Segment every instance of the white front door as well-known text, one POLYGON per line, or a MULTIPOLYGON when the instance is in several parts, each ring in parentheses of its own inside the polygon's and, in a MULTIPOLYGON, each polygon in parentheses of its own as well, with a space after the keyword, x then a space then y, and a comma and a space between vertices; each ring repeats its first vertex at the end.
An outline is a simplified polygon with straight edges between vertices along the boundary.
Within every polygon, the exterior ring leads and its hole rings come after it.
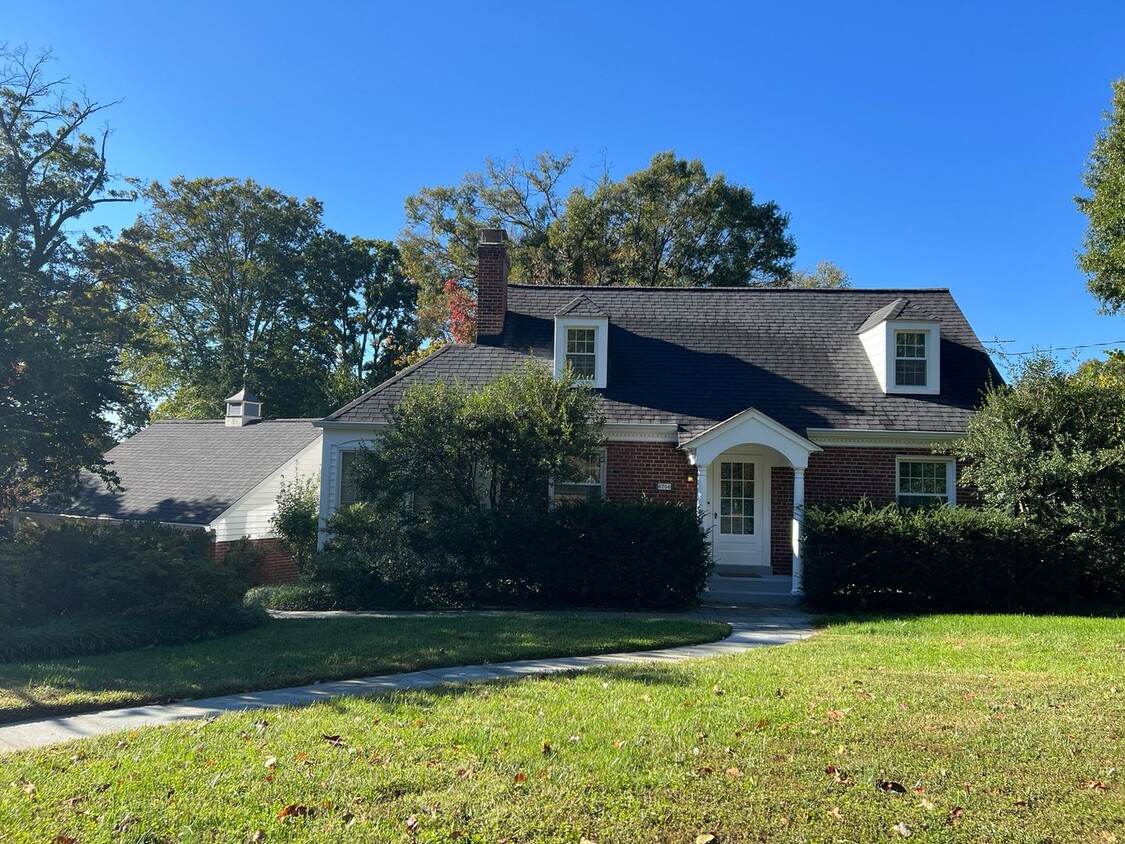
POLYGON ((713 517, 713 549, 719 573, 736 573, 741 569, 768 565, 765 539, 767 534, 765 499, 768 488, 764 481, 765 468, 761 460, 749 455, 726 455, 715 461, 712 497, 713 517))

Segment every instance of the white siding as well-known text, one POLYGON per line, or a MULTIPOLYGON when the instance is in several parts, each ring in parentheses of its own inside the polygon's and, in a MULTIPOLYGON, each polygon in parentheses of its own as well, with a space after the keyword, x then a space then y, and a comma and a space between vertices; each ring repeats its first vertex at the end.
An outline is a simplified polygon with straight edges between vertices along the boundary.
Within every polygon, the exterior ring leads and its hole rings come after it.
POLYGON ((282 481, 290 482, 297 478, 315 477, 321 470, 320 454, 322 439, 318 438, 222 513, 211 525, 217 542, 232 541, 245 537, 253 539, 269 538, 273 535, 269 522, 276 509, 276 503, 282 481))
POLYGON ((377 430, 373 425, 370 429, 358 428, 324 428, 320 444, 321 501, 320 506, 320 544, 325 540, 325 527, 327 519, 335 512, 339 505, 340 481, 340 455, 343 451, 359 449, 363 445, 369 445, 374 441, 377 430))
POLYGON ((888 363, 887 358, 887 337, 888 331, 886 322, 882 322, 860 335, 860 339, 867 354, 882 391, 887 392, 888 363))

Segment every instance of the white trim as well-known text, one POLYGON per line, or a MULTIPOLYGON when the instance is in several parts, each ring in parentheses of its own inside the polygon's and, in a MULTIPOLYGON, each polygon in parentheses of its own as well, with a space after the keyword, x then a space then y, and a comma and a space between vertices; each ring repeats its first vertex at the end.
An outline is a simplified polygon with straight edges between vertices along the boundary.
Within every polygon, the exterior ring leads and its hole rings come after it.
POLYGON ((815 429, 809 428, 806 433, 809 440, 822 447, 872 447, 895 448, 926 448, 940 444, 954 442, 963 438, 966 434, 958 432, 945 432, 877 430, 815 429))
MULTIPOLYGON (((945 506, 956 507, 956 458, 950 456, 936 455, 931 456, 919 455, 896 455, 895 470, 895 498, 896 504, 902 494, 899 487, 900 481, 899 466, 904 463, 946 463, 947 498, 945 506)), ((938 496, 928 496, 936 498, 938 496)))
POLYGON ((326 430, 353 430, 376 431, 384 429, 388 424, 382 423, 355 421, 341 421, 325 419, 321 419, 311 423, 315 426, 326 430))
POLYGON ((571 328, 593 328, 595 335, 595 373, 593 379, 586 379, 578 382, 596 388, 601 389, 606 387, 607 379, 608 335, 608 317, 578 317, 560 316, 554 318, 554 346, 553 353, 555 378, 561 377, 566 368, 566 340, 567 330, 571 328))
POLYGON ((794 467, 807 468, 809 454, 821 451, 820 447, 754 408, 748 408, 685 442, 681 447, 687 451, 691 464, 710 464, 720 454, 738 446, 764 446, 779 452, 794 467))
POLYGON ((618 424, 608 423, 603 425, 603 442, 638 442, 653 441, 678 443, 678 426, 674 424, 636 424, 630 423, 618 424))
POLYGON ((887 392, 895 394, 910 394, 935 395, 940 392, 940 324, 932 321, 911 321, 889 320, 885 323, 887 327, 887 392), (925 336, 926 358, 926 385, 900 385, 896 383, 897 337, 898 332, 920 333, 925 336))
POLYGON ((139 518, 117 517, 51 513, 20 510, 15 515, 19 518, 29 520, 38 524, 49 524, 60 521, 93 522, 99 522, 109 524, 156 524, 161 526, 184 530, 202 530, 210 533, 214 532, 210 524, 173 522, 139 518))

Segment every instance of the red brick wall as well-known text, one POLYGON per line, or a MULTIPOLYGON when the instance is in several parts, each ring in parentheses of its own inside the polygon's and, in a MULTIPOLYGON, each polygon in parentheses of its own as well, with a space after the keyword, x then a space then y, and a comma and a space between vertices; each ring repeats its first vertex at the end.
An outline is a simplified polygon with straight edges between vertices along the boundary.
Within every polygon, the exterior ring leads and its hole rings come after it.
MULTIPOLYGON (((262 554, 260 572, 258 583, 263 584, 292 582, 298 579, 298 569, 292 557, 273 539, 251 540, 262 554)), ((224 561, 234 542, 214 542, 212 552, 213 559, 220 563, 224 561)))
POLYGON ((610 501, 626 501, 639 499, 643 496, 653 500, 680 502, 694 509, 696 505, 696 488, 694 468, 689 464, 686 454, 673 443, 645 442, 606 442, 606 495, 610 501), (657 491, 657 483, 671 483, 672 491, 657 491))
MULTIPOLYGON (((894 502, 896 486, 896 456, 930 456, 931 449, 909 449, 854 447, 829 447, 811 455, 805 475, 805 499, 807 505, 847 502, 856 502, 865 497, 878 507, 894 502)), ((791 529, 793 478, 792 468, 773 468, 772 477, 771 566, 775 574, 791 574, 791 529)), ((959 503, 971 505, 975 499, 958 483, 957 498, 959 503)), ((958 466, 958 479, 962 475, 958 466)))

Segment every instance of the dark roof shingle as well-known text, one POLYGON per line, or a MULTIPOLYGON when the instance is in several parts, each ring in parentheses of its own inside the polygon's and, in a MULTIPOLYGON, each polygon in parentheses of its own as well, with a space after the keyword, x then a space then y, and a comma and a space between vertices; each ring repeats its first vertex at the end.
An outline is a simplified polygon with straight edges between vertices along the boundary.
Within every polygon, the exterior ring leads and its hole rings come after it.
POLYGON ((318 438, 321 431, 307 420, 267 420, 241 427, 227 427, 223 421, 157 421, 105 454, 123 489, 113 492, 97 477, 84 472, 76 501, 70 507, 42 509, 77 516, 94 516, 207 525, 249 491, 318 438))

